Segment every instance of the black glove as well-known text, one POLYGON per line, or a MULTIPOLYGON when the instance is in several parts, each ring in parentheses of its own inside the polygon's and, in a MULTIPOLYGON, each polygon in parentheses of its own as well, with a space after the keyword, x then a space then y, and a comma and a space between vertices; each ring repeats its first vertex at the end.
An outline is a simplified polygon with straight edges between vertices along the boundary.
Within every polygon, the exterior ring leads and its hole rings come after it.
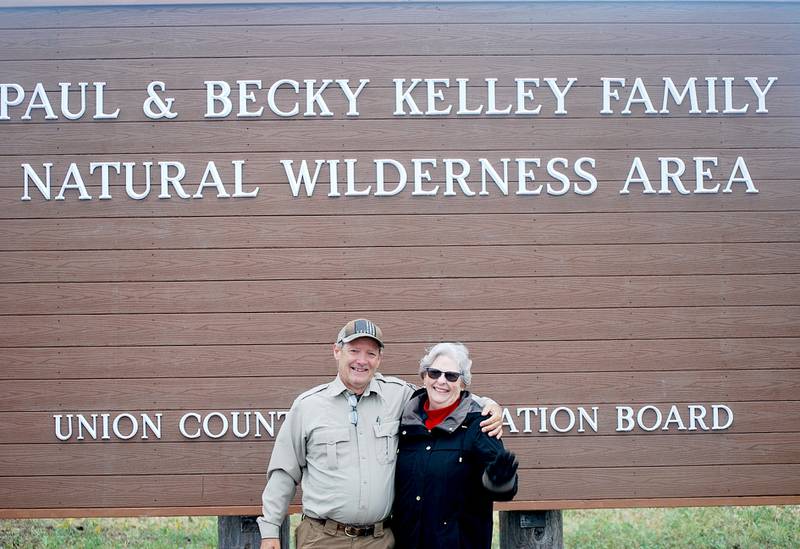
POLYGON ((514 478, 518 467, 518 461, 513 453, 505 449, 499 453, 486 469, 486 473, 489 479, 496 487, 507 483, 514 478))

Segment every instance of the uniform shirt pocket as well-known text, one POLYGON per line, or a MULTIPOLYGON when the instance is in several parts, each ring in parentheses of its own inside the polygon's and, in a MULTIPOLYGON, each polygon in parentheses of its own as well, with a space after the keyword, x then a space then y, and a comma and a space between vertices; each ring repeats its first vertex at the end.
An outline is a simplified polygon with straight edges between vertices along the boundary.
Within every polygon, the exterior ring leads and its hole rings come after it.
POLYGON ((385 464, 393 463, 396 459, 398 444, 398 435, 400 420, 395 420, 376 424, 373 426, 376 439, 377 456, 380 463, 385 464))
POLYGON ((338 465, 337 446, 343 443, 349 442, 350 438, 349 428, 323 428, 314 433, 313 441, 316 451, 320 458, 324 454, 328 469, 337 469, 338 465))

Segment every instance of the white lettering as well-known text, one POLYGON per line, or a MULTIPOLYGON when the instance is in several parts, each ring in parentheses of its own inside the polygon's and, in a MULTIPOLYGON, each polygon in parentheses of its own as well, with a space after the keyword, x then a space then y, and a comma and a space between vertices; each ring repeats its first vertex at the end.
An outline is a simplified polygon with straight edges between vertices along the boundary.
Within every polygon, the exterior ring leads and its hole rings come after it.
POLYGON ((734 418, 733 411, 728 406, 720 404, 711 405, 712 409, 712 430, 724 430, 729 428, 733 424, 734 418), (726 416, 726 420, 723 425, 720 421, 720 412, 724 412, 726 416))
POLYGON ((349 85, 349 79, 339 79, 335 81, 340 87, 348 101, 348 110, 346 114, 348 116, 359 116, 359 113, 357 109, 357 101, 358 97, 365 87, 369 82, 369 79, 359 79, 359 86, 355 92, 352 91, 349 85))
POLYGON ((306 160, 302 160, 297 175, 292 170, 294 160, 282 160, 280 161, 284 168, 293 196, 297 197, 299 195, 301 183, 305 189, 307 196, 312 196, 319 176, 322 165, 327 161, 318 159, 314 161, 316 166, 313 177, 310 174, 306 160))
POLYGON ((436 100, 444 100, 443 90, 436 89, 436 86, 441 84, 448 88, 451 85, 449 79, 426 79, 427 93, 427 109, 425 113, 427 115, 446 115, 450 113, 452 109, 452 104, 443 110, 436 107, 436 100))
POLYGON ((155 413, 156 421, 154 422, 151 417, 147 414, 142 414, 142 439, 148 439, 147 431, 150 429, 155 437, 160 440, 161 436, 161 423, 162 413, 155 413))
POLYGON ((671 96, 676 105, 681 105, 688 94, 691 107, 688 113, 695 114, 702 113, 698 106, 696 87, 697 77, 690 77, 687 82, 682 92, 679 93, 671 77, 663 77, 664 85, 665 83, 661 114, 669 114, 668 104, 668 100, 671 96))
POLYGON ((333 83, 333 80, 323 79, 322 84, 317 91, 314 91, 314 87, 316 80, 311 79, 309 80, 304 80, 306 87, 306 110, 304 113, 304 117, 317 116, 315 109, 315 105, 319 106, 320 111, 318 116, 324 116, 328 117, 333 116, 333 112, 329 110, 327 104, 322 96, 322 94, 328 86, 329 84, 333 83))
POLYGON ((61 89, 61 112, 64 117, 70 120, 76 120, 81 118, 84 114, 86 110, 86 90, 88 86, 88 82, 79 82, 78 86, 80 90, 80 110, 76 112, 69 111, 69 89, 72 83, 63 83, 63 82, 58 84, 61 89))
POLYGON ((195 439, 201 437, 200 420, 201 418, 200 414, 194 412, 190 412, 183 415, 179 421, 179 431, 181 434, 183 436, 190 439, 195 439), (198 425, 196 432, 190 434, 186 430, 186 421, 191 418, 196 421, 198 425))
POLYGON ((437 194, 440 185, 436 185, 433 189, 427 190, 422 188, 423 180, 431 181, 431 175, 428 169, 423 170, 423 164, 429 164, 436 169, 437 163, 436 159, 412 159, 412 163, 414 168, 414 189, 411 196, 433 196, 437 194))
POLYGON ((115 417, 112 423, 112 431, 116 437, 125 440, 131 439, 137 434, 139 427, 137 419, 132 415, 128 413, 122 413, 115 417), (120 429, 120 424, 123 419, 127 420, 131 425, 130 430, 127 434, 123 434, 120 429))
POLYGON ((229 97, 231 90, 230 85, 224 81, 205 81, 206 91, 206 112, 204 116, 207 118, 223 118, 229 115, 232 109, 232 103, 229 97), (221 110, 217 111, 214 106, 218 103, 221 104, 221 110))
POLYGON ((227 432, 229 425, 227 418, 221 412, 212 412, 207 414, 203 420, 203 432, 208 436, 215 439, 223 437, 227 432), (219 420, 221 427, 217 432, 211 432, 211 421, 216 418, 219 420))
POLYGON ((585 432, 584 422, 588 423, 593 432, 598 432, 598 407, 591 407, 592 414, 590 416, 587 410, 583 407, 578 407, 579 415, 579 427, 578 432, 585 432))
POLYGON ((756 188, 753 182, 746 164, 743 157, 738 156, 728 181, 722 192, 724 193, 728 193, 732 192, 731 188, 734 183, 744 183, 747 187, 746 193, 756 193, 760 192, 756 188))
POLYGON ((53 416, 55 425, 55 434, 58 439, 64 441, 69 440, 72 436, 72 422, 73 414, 68 414, 66 415, 68 430, 66 434, 63 433, 62 426, 62 414, 58 414, 53 416))
POLYGON ((239 110, 237 116, 240 117, 258 117, 262 115, 264 108, 260 106, 257 111, 249 111, 247 108, 247 102, 255 102, 256 98, 254 93, 247 90, 248 86, 255 86, 259 91, 262 87, 262 80, 236 80, 239 87, 239 110))
POLYGON ((566 115, 567 111, 565 107, 565 99, 567 94, 572 86, 577 80, 578 78, 570 77, 565 87, 561 90, 558 86, 556 78, 544 78, 544 80, 549 86, 557 101, 557 107, 553 114, 560 115, 566 115))
POLYGON ((481 167, 481 188, 480 195, 488 195, 489 193, 487 189, 487 172, 494 183, 499 189, 503 195, 508 195, 508 165, 511 159, 507 158, 499 159, 503 165, 503 174, 502 176, 497 172, 487 158, 480 158, 479 160, 481 167))
POLYGON ((375 159, 376 171, 376 189, 375 196, 392 196, 397 194, 405 188, 407 180, 407 174, 405 169, 401 163, 391 159, 375 159), (393 167, 398 173, 398 181, 394 189, 388 190, 385 189, 385 167, 387 164, 393 167))
POLYGON ((64 192, 69 189, 77 189, 79 192, 79 200, 90 200, 91 198, 86 189, 81 175, 76 163, 70 163, 70 164, 59 192, 55 199, 56 200, 65 200, 64 192))
POLYGON ((245 162, 244 160, 235 160, 231 162, 234 167, 234 191, 233 198, 248 197, 256 197, 261 187, 255 187, 255 189, 251 191, 244 191, 243 186, 243 169, 245 162))
POLYGON ((766 87, 762 89, 758 83, 758 78, 754 77, 746 77, 745 80, 749 83, 757 98, 758 102, 758 108, 756 109, 756 113, 768 113, 768 110, 766 106, 766 95, 774 83, 779 78, 775 77, 769 77, 766 87))
POLYGON ((195 198, 203 198, 203 189, 207 187, 213 187, 217 189, 217 198, 229 198, 230 196, 226 191, 214 161, 209 161, 196 192, 193 196, 195 198), (212 181, 208 181, 209 177, 212 181))
POLYGON ((631 183, 639 183, 643 185, 643 194, 653 194, 656 192, 651 184, 648 176, 640 158, 638 156, 633 159, 631 167, 623 188, 619 194, 629 194, 628 188, 631 183))
POLYGON ((7 84, 0 84, 0 120, 9 120, 8 109, 9 106, 16 106, 21 104, 24 99, 25 95, 23 87, 14 83, 7 84), (9 90, 13 90, 16 95, 13 100, 9 99, 9 90))
POLYGON ((169 191, 169 186, 172 185, 180 198, 190 198, 189 194, 185 192, 180 182, 184 178, 186 171, 182 162, 159 162, 161 181, 161 192, 158 197, 160 199, 166 199, 171 198, 169 191), (174 176, 169 175, 170 168, 175 168, 177 172, 174 176))
POLYGON ((518 434, 519 430, 515 424, 512 416, 507 408, 503 408, 502 414, 503 420, 503 425, 509 427, 509 432, 518 434))
POLYGON ((695 194, 713 194, 718 192, 720 185, 718 184, 711 188, 704 187, 704 182, 707 177, 710 181, 713 177, 709 168, 705 168, 705 163, 710 162, 716 167, 718 165, 718 161, 717 157, 694 157, 695 165, 696 181, 695 194))
POLYGON ((633 408, 626 406, 616 406, 617 418, 617 423, 616 432, 628 432, 633 430, 634 426, 633 413, 633 408))
POLYGON ((574 413, 571 409, 561 406, 563 407, 558 407, 553 410, 550 415, 550 425, 556 432, 565 433, 571 431, 575 425, 575 417, 574 413), (565 412, 568 419, 565 427, 560 427, 557 422, 557 417, 560 412, 565 412))
POLYGON ((410 85, 406 90, 402 89, 407 79, 393 79, 395 86, 395 110, 393 114, 396 116, 402 116, 406 114, 404 105, 408 105, 410 110, 409 114, 414 115, 422 115, 423 113, 419 108, 414 100, 411 96, 411 93, 414 89, 422 81, 421 79, 413 78, 410 85))
POLYGON ((697 429, 696 424, 699 424, 702 430, 709 430, 703 419, 706 415, 707 411, 705 407, 701 405, 688 405, 689 415, 689 421, 690 425, 689 430, 693 431, 697 429))
POLYGON ((250 429, 250 418, 251 412, 248 411, 243 413, 245 420, 245 427, 244 431, 239 429, 239 420, 240 412, 235 411, 231 413, 232 419, 231 423, 234 436, 238 438, 242 438, 246 437, 249 433, 250 429))
POLYGON ((42 165, 45 170, 45 181, 42 180, 29 163, 22 163, 21 166, 23 169, 24 180, 23 185, 23 194, 20 200, 27 201, 31 200, 29 192, 29 181, 33 181, 34 184, 39 191, 46 200, 50 200, 51 174, 52 163, 45 163, 42 165))
POLYGON ((515 110, 515 114, 531 114, 535 115, 540 113, 541 109, 541 104, 531 110, 525 107, 526 98, 532 101, 534 100, 534 91, 526 88, 529 83, 536 87, 539 87, 539 78, 515 78, 517 99, 517 109, 515 110))
POLYGON ((674 157, 659 157, 661 172, 661 186, 659 192, 661 194, 671 194, 669 187, 670 180, 680 194, 689 194, 689 192, 682 184, 680 177, 685 171, 685 164, 680 158, 674 157), (675 168, 672 170, 669 169, 670 164, 674 164, 675 168))
POLYGON ((101 193, 98 198, 102 200, 110 199, 112 198, 110 193, 109 186, 110 185, 109 176, 110 169, 113 168, 119 176, 121 170, 121 166, 119 162, 92 162, 89 166, 89 173, 92 175, 97 168, 101 168, 101 193))
POLYGON ((283 79, 275 82, 270 87, 268 93, 268 104, 272 112, 281 117, 289 117, 297 115, 299 112, 299 101, 295 102, 291 110, 285 111, 278 107, 275 101, 275 96, 280 87, 285 84, 289 86, 294 90, 296 94, 299 94, 299 83, 296 81, 288 79, 283 79))

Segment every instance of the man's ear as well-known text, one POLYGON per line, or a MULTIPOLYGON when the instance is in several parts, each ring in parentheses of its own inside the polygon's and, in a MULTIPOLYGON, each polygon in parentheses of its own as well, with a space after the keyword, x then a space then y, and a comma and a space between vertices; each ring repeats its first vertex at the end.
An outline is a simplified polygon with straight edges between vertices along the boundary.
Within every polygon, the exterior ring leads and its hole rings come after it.
POLYGON ((336 343, 334 343, 333 346, 333 354, 335 359, 338 360, 341 351, 341 347, 336 343))

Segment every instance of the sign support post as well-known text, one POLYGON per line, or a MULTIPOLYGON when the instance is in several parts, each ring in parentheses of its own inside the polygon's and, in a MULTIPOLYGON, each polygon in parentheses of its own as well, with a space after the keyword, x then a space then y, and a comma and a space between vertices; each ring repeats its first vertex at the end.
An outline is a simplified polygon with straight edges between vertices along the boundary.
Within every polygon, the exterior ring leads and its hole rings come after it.
MULTIPOLYGON (((261 542, 261 536, 255 516, 218 516, 218 549, 259 549, 261 542)), ((281 549, 290 549, 290 515, 287 516, 281 525, 280 534, 281 549)))
POLYGON ((563 549, 563 522, 561 510, 553 510, 549 511, 499 511, 499 525, 500 549, 530 548, 535 549, 563 549))

